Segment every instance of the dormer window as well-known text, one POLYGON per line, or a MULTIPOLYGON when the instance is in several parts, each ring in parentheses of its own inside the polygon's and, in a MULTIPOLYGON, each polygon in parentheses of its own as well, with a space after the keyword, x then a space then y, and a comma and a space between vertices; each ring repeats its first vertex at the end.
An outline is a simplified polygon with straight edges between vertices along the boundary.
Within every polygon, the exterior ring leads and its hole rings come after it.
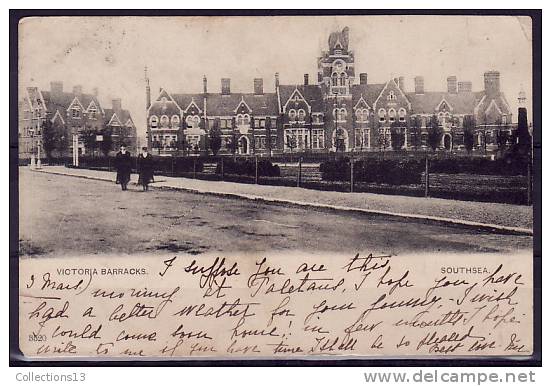
POLYGON ((305 111, 303 109, 299 109, 298 112, 298 121, 304 122, 306 117, 305 111))
POLYGON ((189 115, 188 117, 187 115, 186 122, 187 126, 193 128, 198 128, 200 123, 200 117, 197 115, 189 115))
POLYGON ((294 121, 296 118, 297 113, 296 110, 292 109, 290 109, 288 113, 290 121, 294 121))
POLYGON ((357 109, 356 112, 356 118, 358 122, 367 122, 368 120, 369 114, 368 109, 357 109))
POLYGON ((247 114, 238 114, 236 118, 237 124, 237 126, 245 126, 250 124, 250 116, 247 114))
POLYGON ((396 100, 396 96, 394 91, 391 90, 388 95, 387 98, 387 100, 392 101, 396 100))
POLYGON ((81 110, 79 106, 75 105, 74 104, 71 108, 71 117, 74 119, 80 119, 81 117, 81 110))
POLYGON ((90 106, 88 110, 88 118, 92 120, 96 120, 97 118, 97 110, 95 106, 90 106))

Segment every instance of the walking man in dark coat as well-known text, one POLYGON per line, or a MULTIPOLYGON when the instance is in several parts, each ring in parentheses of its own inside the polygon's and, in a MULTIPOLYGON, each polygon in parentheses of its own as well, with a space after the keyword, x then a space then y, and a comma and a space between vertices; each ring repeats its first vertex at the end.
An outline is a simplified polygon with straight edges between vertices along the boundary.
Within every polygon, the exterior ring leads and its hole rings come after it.
POLYGON ((148 184, 153 181, 153 169, 154 171, 153 163, 153 159, 152 155, 148 153, 147 147, 142 147, 142 153, 138 155, 137 166, 139 174, 139 178, 138 183, 142 185, 144 191, 148 191, 148 184))
POLYGON ((117 171, 116 183, 121 185, 123 191, 127 190, 127 185, 130 180, 130 176, 132 167, 132 162, 131 157, 129 152, 127 152, 125 144, 120 144, 120 151, 116 154, 115 163, 115 167, 117 171))

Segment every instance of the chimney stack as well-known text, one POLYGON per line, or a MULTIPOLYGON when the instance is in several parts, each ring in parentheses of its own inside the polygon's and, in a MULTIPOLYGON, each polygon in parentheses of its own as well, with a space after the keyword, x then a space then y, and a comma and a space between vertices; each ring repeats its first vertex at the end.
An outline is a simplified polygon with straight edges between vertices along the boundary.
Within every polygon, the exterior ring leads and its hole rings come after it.
POLYGON ((309 83, 309 74, 304 74, 304 84, 306 87, 309 83))
POLYGON ((484 73, 484 84, 485 92, 488 94, 495 94, 500 92, 500 73, 497 71, 488 71, 484 73))
POLYGON ((63 92, 63 82, 59 81, 54 81, 50 83, 51 93, 54 95, 61 95, 63 92))
POLYGON ((448 76, 447 79, 447 92, 449 93, 456 94, 458 90, 457 89, 457 77, 455 76, 448 76))
POLYGON ((359 74, 360 78, 360 84, 363 85, 367 85, 367 80, 368 78, 367 73, 361 73, 359 74))
POLYGON ((462 81, 458 82, 458 91, 459 93, 466 92, 472 92, 472 82, 470 81, 462 81))
POLYGON ((263 78, 255 78, 253 82, 254 94, 257 95, 262 95, 264 94, 263 89, 263 78))
POLYGON ((403 91, 405 91, 405 81, 403 76, 400 76, 398 79, 398 84, 399 88, 403 91))
POLYGON ((230 95, 231 92, 230 87, 230 78, 222 78, 221 81, 221 91, 222 95, 230 95))
POLYGON ((118 111, 120 111, 122 108, 122 102, 120 98, 116 98, 112 100, 112 106, 113 110, 118 111))
POLYGON ((279 86, 279 74, 277 71, 275 74, 275 87, 278 88, 279 86))
POLYGON ((323 74, 320 72, 318 72, 318 74, 317 78, 318 84, 321 84, 323 81, 323 74))
POLYGON ((77 95, 75 96, 80 96, 82 93, 82 86, 80 85, 75 85, 73 88, 73 94, 77 95))
POLYGON ((414 79, 415 89, 415 93, 418 94, 424 94, 424 78, 421 76, 416 76, 414 79))
POLYGON ((206 94, 207 94, 207 79, 205 74, 203 77, 203 93, 206 94))

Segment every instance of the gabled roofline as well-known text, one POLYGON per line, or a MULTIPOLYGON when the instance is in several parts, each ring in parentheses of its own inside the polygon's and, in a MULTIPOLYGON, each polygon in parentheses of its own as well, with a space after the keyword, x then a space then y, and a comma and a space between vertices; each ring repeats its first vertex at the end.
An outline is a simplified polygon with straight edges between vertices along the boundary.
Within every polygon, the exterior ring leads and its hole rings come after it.
POLYGON ((488 112, 492 106, 492 105, 496 107, 496 108, 499 112, 499 113, 503 115, 503 113, 501 109, 499 107, 495 101, 495 99, 492 99, 488 106, 485 110, 485 114, 488 114, 488 112))
POLYGON ((134 124, 131 118, 130 118, 126 121, 125 126, 129 127, 127 126, 129 126, 128 123, 129 121, 133 127, 134 125, 134 124))
POLYGON ((435 108, 435 111, 438 111, 441 105, 441 104, 445 102, 450 108, 450 111, 452 111, 454 110, 452 105, 448 102, 444 96, 443 96, 441 100, 437 105, 435 108))
POLYGON ((250 113, 254 112, 253 111, 249 106, 244 99, 244 97, 242 94, 241 99, 234 110, 233 109, 234 113, 237 113, 238 110, 240 105, 243 103, 247 108, 250 113))
POLYGON ((508 109, 508 113, 512 113, 512 109, 511 109, 509 104, 503 94, 500 94, 501 99, 504 104, 507 108, 508 109))
POLYGON ((147 115, 149 115, 151 109, 155 103, 159 103, 157 100, 162 93, 165 92, 166 92, 170 99, 177 107, 180 111, 180 114, 184 113, 183 112, 182 108, 179 105, 173 98, 169 92, 163 88, 161 86, 161 88, 158 95, 157 96, 148 108, 146 112, 147 112, 147 115))
POLYGON ((75 96, 72 101, 69 105, 66 111, 69 111, 75 102, 76 101, 79 105, 83 111, 87 111, 86 110, 78 98, 78 96, 75 96))
POLYGON ((286 111, 288 103, 290 102, 293 95, 297 92, 308 107, 309 113, 311 113, 311 106, 307 101, 306 99, 300 91, 297 85, 295 85, 295 89, 290 95, 287 101, 283 107, 283 111, 286 111))
POLYGON ((85 111, 88 112, 89 109, 92 104, 94 104, 97 109, 99 110, 99 106, 95 103, 94 99, 92 99, 89 104, 85 111))
POLYGON ((107 122, 107 126, 111 125, 111 123, 116 116, 117 120, 122 127, 122 123, 114 111, 113 114, 110 119, 108 123, 107 122))
POLYGON ((405 94, 401 89, 394 79, 395 78, 393 78, 388 81, 387 82, 379 94, 379 95, 375 101, 373 106, 375 111, 377 104, 379 100, 390 83, 391 82, 393 82, 396 87, 400 92, 400 93, 404 98, 406 101, 408 105, 408 109, 411 110, 411 103, 405 94))
POLYGON ((353 108, 354 110, 357 109, 358 105, 363 101, 365 105, 366 105, 368 109, 372 109, 367 102, 363 97, 363 93, 362 92, 360 98, 356 104, 353 108))
POLYGON ((50 121, 53 123, 58 115, 61 120, 62 124, 65 124, 65 121, 62 115, 60 114, 58 109, 56 109, 56 113, 54 115, 51 119, 50 121))
POLYGON ((478 115, 478 110, 479 108, 486 98, 486 94, 484 94, 480 101, 478 103, 475 107, 474 110, 474 114, 475 116, 478 115))
POLYGON ((204 111, 200 108, 199 107, 194 100, 193 96, 190 102, 187 107, 183 111, 185 114, 188 111, 191 106, 191 105, 195 105, 195 106, 197 109, 199 114, 202 114, 203 112, 204 111))

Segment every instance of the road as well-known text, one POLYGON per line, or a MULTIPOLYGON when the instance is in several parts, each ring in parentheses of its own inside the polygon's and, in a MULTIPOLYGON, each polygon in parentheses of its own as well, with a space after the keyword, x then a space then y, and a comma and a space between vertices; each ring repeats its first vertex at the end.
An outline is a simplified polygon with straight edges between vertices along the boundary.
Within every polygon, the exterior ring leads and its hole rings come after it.
POLYGON ((357 253, 452 252, 504 252, 531 248, 532 237, 496 234, 478 230, 381 216, 375 216, 286 206, 168 190, 153 189, 146 193, 134 185, 124 192, 114 183, 33 172, 20 167, 19 237, 21 254, 25 256, 58 255, 164 253, 185 252, 193 254, 227 252, 258 252, 290 250, 357 253))

